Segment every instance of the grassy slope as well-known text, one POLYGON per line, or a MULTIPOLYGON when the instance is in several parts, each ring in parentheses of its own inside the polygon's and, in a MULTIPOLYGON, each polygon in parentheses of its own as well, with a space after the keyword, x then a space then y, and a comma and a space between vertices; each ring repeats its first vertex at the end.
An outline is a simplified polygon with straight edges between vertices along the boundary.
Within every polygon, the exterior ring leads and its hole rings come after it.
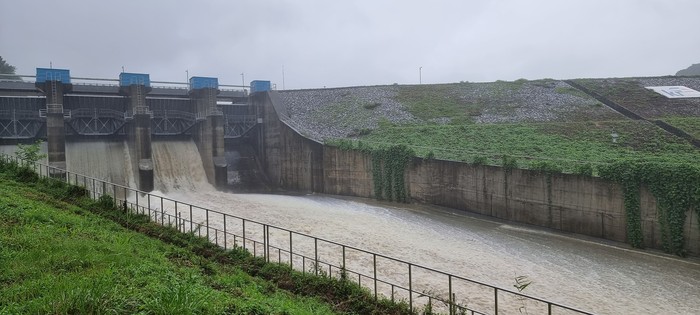
POLYGON ((648 123, 631 121, 560 123, 530 124, 474 124, 458 126, 450 125, 400 126, 383 126, 360 140, 374 146, 385 144, 405 144, 411 146, 419 156, 426 156, 431 150, 436 158, 471 162, 477 157, 488 157, 491 163, 496 163, 503 154, 518 157, 520 167, 527 167, 531 159, 557 159, 558 164, 568 170, 572 170, 574 164, 589 163, 605 163, 622 158, 635 158, 656 159, 662 157, 676 161, 692 162, 700 160, 700 153, 685 141, 670 135, 648 123), (620 135, 616 143, 612 143, 611 130, 620 135))
POLYGON ((697 139, 700 139, 700 117, 666 117, 668 118, 663 118, 663 122, 664 121, 682 130, 691 135, 697 139))
MULTIPOLYGON (((458 89, 468 88, 469 84, 455 84, 408 86, 400 88, 397 100, 406 105, 407 110, 424 121, 445 117, 451 120, 450 124, 444 125, 426 122, 401 125, 383 123, 369 134, 358 138, 373 147, 392 144, 405 144, 414 149, 418 156, 426 157, 432 151, 434 158, 469 162, 478 161, 498 165, 503 154, 517 157, 519 166, 527 168, 533 160, 553 160, 567 171, 572 171, 577 164, 589 163, 594 164, 611 162, 625 158, 687 162, 693 163, 700 159, 700 152, 684 140, 669 134, 649 123, 629 120, 620 115, 591 106, 576 107, 571 113, 565 114, 567 122, 531 122, 492 124, 474 124, 472 118, 488 108, 507 115, 509 95, 519 89, 523 84, 546 85, 548 80, 527 82, 495 82, 485 86, 489 97, 472 102, 459 96, 458 89), (612 133, 620 135, 616 143, 612 143, 612 133)), ((697 137, 700 133, 700 120, 696 117, 663 119, 697 137)), ((561 87, 554 89, 554 93, 574 95, 583 99, 591 97, 574 88, 561 87)), ((613 94, 623 94, 633 88, 638 89, 633 83, 609 90, 613 94)), ((645 101, 663 101, 652 92, 641 89, 639 95, 643 95, 645 101)))
POLYGON ((278 289, 271 283, 248 275, 235 267, 213 263, 185 249, 176 247, 123 228, 117 224, 67 203, 55 201, 53 197, 2 176, 0 180, 0 285, 0 314, 128 313, 180 314, 233 312, 243 314, 256 313, 265 314, 276 313, 319 314, 332 313, 329 306, 314 298, 299 297, 278 289))

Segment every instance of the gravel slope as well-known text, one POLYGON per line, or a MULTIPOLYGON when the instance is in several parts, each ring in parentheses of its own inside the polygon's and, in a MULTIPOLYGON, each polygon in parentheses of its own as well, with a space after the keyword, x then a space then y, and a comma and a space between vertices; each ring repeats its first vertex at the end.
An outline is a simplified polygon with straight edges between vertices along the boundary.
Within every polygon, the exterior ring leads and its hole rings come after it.
POLYGON ((280 95, 295 127, 311 138, 319 140, 334 138, 354 137, 377 127, 382 121, 398 124, 412 123, 417 124, 443 124, 451 122, 452 117, 436 117, 429 119, 421 119, 412 114, 411 99, 406 100, 406 92, 426 91, 432 88, 439 89, 440 94, 458 106, 478 108, 477 113, 469 113, 472 123, 514 123, 527 122, 538 123, 543 122, 620 120, 625 118, 592 98, 573 88, 563 81, 548 79, 533 81, 500 82, 480 83, 462 83, 439 85, 401 86, 397 85, 325 89, 281 91, 280 95))

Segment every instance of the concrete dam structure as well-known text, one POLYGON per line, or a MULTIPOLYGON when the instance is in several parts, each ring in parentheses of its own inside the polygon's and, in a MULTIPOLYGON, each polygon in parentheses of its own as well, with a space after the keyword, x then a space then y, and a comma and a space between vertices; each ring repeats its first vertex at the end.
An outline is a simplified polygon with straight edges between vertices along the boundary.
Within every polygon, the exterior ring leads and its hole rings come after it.
MULTIPOLYGON (((628 241, 623 188, 618 184, 595 177, 572 174, 547 175, 536 170, 520 169, 507 170, 499 166, 477 165, 453 161, 425 159, 414 157, 406 168, 404 178, 406 189, 412 201, 441 206, 510 221, 624 243, 628 241)), ((280 97, 279 92, 258 93, 252 97, 253 103, 263 111, 263 125, 259 130, 262 166, 271 183, 290 190, 371 198, 375 197, 371 154, 355 150, 346 150, 326 145, 303 134, 301 127, 291 118, 280 97)), ((657 205, 657 201, 647 187, 640 187, 642 228, 645 248, 663 249, 657 205)), ((700 221, 693 209, 686 209, 687 220, 683 226, 684 243, 689 255, 700 256, 700 221)))
MULTIPOLYGON (((406 170, 406 185, 414 204, 407 205, 319 195, 295 196, 227 193, 217 190, 217 168, 225 164, 227 182, 245 172, 259 173, 269 185, 293 191, 373 198, 372 159, 363 152, 340 150, 309 138, 290 112, 278 93, 255 83, 250 94, 218 88, 194 91, 190 81, 187 89, 160 88, 157 83, 121 86, 121 82, 106 86, 82 85, 75 78, 63 89, 62 110, 54 109, 53 129, 64 130, 64 161, 68 170, 135 187, 142 173, 151 174, 154 193, 236 215, 316 235, 466 276, 505 288, 512 287, 513 275, 529 275, 536 283, 527 290, 534 295, 602 314, 645 313, 693 313, 698 296, 698 263, 574 238, 567 237, 568 232, 624 242, 625 234, 622 192, 619 185, 594 178, 568 174, 554 175, 549 186, 546 176, 529 170, 514 169, 508 174, 502 168, 449 161, 415 159, 406 170), (462 214, 475 213, 498 220, 486 220, 480 216, 466 216, 462 214), (141 122, 135 122, 135 111, 143 112, 141 122), (427 205, 447 206, 455 211, 427 205), (545 231, 531 226, 548 227, 545 231)), ((7 149, 17 142, 47 139, 43 149, 49 153, 48 105, 53 86, 37 89, 34 82, 2 82, 0 92, 0 139, 7 149)), ((648 247, 659 247, 654 198, 645 188, 642 192, 643 227, 648 247)), ((699 235, 696 217, 692 212, 685 228, 690 252, 697 256, 699 235)), ((134 82, 146 82, 142 75, 134 74, 134 82)), ((213 85, 211 78, 204 78, 204 86, 213 85)), ((393 274, 394 269, 379 270, 393 274)))
MULTIPOLYGON (((217 78, 192 77, 186 90, 154 86, 146 74, 121 73, 118 85, 88 85, 72 83, 67 70, 38 69, 36 82, 0 82, 0 138, 5 142, 47 138, 48 163, 63 169, 66 165, 66 139, 124 139, 128 164, 134 175, 129 176, 140 190, 154 190, 154 179, 159 177, 153 158, 153 148, 167 151, 167 145, 154 145, 154 140, 189 145, 182 140, 192 141, 197 148, 209 183, 221 189, 234 181, 246 182, 245 186, 270 186, 291 191, 311 192, 372 198, 374 194, 371 157, 364 153, 329 147, 305 134, 303 128, 291 117, 279 92, 271 91, 268 81, 252 81, 250 96, 242 91, 220 90, 217 78), (240 176, 256 178, 251 185, 240 176)), ((500 167, 415 158, 405 172, 406 189, 413 200, 522 223, 621 242, 625 242, 627 237, 623 192, 621 186, 597 178, 568 174, 545 175, 533 170, 517 169, 507 172, 500 167)), ((644 186, 641 191, 644 246, 659 249, 663 247, 654 197, 644 186)), ((685 245, 691 255, 700 254, 700 231, 695 213, 689 209, 684 227, 685 245)), ((169 160, 177 159, 175 152, 162 155, 169 160)), ((71 156, 82 154, 73 150, 71 156)), ((116 155, 123 156, 119 148, 116 155)))
POLYGON ((247 92, 243 89, 220 89, 217 77, 191 77, 186 88, 174 86, 173 82, 157 82, 168 85, 152 86, 149 74, 131 73, 121 73, 118 80, 81 78, 71 78, 69 70, 37 68, 35 82, 0 81, 0 140, 5 144, 20 142, 32 142, 38 139, 47 139, 48 164, 59 169, 66 169, 66 139, 126 139, 135 183, 140 190, 151 191, 154 187, 154 169, 152 143, 154 139, 191 139, 196 145, 204 165, 208 181, 219 188, 228 185, 228 164, 225 151, 226 143, 248 136, 258 123, 257 111, 249 105, 247 92))

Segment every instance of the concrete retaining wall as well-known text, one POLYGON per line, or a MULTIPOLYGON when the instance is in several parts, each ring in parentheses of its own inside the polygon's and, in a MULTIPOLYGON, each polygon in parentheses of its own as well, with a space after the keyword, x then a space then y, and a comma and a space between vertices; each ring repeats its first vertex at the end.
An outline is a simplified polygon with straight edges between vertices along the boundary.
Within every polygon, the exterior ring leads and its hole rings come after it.
MULTIPOLYGON (((598 178, 566 174, 552 175, 551 190, 547 186, 547 176, 535 171, 515 169, 508 172, 501 167, 487 166, 476 166, 457 162, 414 158, 407 168, 406 175, 407 188, 413 201, 443 206, 502 219, 622 242, 626 241, 626 224, 622 187, 598 178)), ((264 121, 261 136, 263 140, 263 167, 272 183, 286 189, 373 198, 373 186, 370 155, 357 151, 346 151, 326 146, 307 138, 282 121, 288 119, 284 110, 277 102, 275 92, 256 96, 256 103, 264 108, 264 121)), ((645 246, 653 248, 661 248, 655 200, 647 188, 641 187, 641 210, 645 246)), ((700 255, 700 233, 697 216, 689 211, 685 227, 686 247, 692 255, 700 255)))

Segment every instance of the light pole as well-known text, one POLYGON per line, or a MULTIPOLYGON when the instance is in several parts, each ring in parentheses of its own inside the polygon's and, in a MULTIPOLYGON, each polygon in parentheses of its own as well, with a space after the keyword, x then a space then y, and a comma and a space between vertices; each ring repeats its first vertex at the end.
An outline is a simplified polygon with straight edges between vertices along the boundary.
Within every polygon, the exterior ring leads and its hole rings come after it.
POLYGON ((242 81, 242 87, 245 88, 245 84, 244 73, 241 73, 242 81))
POLYGON ((189 83, 189 73, 187 68, 186 70, 186 79, 185 83, 189 83))
POLYGON ((419 84, 422 84, 422 67, 423 66, 419 67, 419 84))

